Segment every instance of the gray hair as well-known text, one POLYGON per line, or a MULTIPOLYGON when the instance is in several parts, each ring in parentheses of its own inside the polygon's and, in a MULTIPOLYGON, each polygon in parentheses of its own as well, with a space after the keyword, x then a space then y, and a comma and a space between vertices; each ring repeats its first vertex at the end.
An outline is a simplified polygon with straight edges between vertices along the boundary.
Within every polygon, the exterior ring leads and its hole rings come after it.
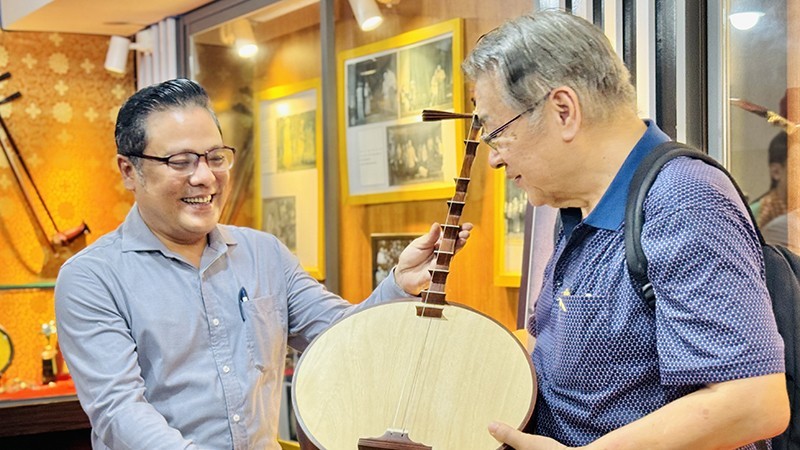
POLYGON ((473 80, 485 75, 496 76, 504 91, 499 94, 509 106, 522 110, 529 108, 551 89, 564 85, 572 88, 577 94, 581 102, 584 119, 587 123, 606 120, 621 109, 627 109, 636 113, 636 92, 630 81, 630 73, 613 50, 608 40, 601 30, 582 18, 558 10, 548 10, 520 17, 506 23, 482 37, 462 65, 465 74, 473 80))

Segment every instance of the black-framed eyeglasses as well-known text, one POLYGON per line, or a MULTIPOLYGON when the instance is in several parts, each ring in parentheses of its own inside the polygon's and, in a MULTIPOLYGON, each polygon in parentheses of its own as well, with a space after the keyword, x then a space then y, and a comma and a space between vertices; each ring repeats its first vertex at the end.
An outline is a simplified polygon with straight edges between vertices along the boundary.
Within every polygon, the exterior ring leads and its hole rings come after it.
POLYGON ((517 115, 505 123, 489 133, 481 136, 481 140, 493 149, 497 150, 496 144, 494 141, 510 126, 524 115, 533 111, 545 100, 549 97, 552 91, 548 91, 546 95, 536 102, 530 107, 517 115))
POLYGON ((210 170, 216 172, 225 172, 232 168, 235 160, 235 148, 228 146, 221 146, 209 150, 204 153, 188 152, 183 152, 163 157, 147 155, 133 155, 130 157, 141 158, 156 161, 165 164, 179 175, 188 176, 192 175, 196 170, 198 166, 200 158, 204 157, 210 170))

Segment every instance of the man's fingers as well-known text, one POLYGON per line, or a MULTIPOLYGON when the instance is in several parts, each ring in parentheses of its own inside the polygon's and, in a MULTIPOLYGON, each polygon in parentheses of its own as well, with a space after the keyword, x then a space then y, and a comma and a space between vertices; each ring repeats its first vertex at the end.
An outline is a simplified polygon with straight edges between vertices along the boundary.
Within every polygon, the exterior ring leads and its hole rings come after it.
MULTIPOLYGON (((444 235, 441 231, 441 225, 438 223, 433 223, 427 233, 419 237, 415 242, 416 247, 422 249, 433 247, 438 248, 442 238, 444 235)), ((456 244, 458 250, 465 245, 470 235, 471 230, 475 227, 472 223, 464 223, 458 233, 456 244)))
POLYGON ((433 223, 427 233, 419 238, 417 239, 421 239, 420 245, 424 248, 430 247, 434 245, 439 239, 439 234, 440 225, 437 223, 433 223))
POLYGON ((490 434, 498 441, 509 445, 518 450, 522 450, 525 448, 523 441, 524 434, 506 424, 498 422, 492 422, 488 427, 490 434))

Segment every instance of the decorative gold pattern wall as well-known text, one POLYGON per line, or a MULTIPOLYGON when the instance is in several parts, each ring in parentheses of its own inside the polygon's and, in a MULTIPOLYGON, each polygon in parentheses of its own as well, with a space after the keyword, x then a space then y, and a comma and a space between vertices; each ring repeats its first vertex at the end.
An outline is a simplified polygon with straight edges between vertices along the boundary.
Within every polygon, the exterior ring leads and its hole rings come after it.
MULTIPOLYGON (((107 36, 24 32, 0 32, 0 72, 10 72, 12 77, 0 83, 0 99, 19 91, 22 97, 0 106, 0 113, 57 227, 62 231, 86 222, 92 231, 86 238, 87 243, 114 229, 124 218, 132 203, 132 196, 123 188, 116 168, 113 129, 119 107, 135 90, 134 74, 114 75, 104 70, 103 65, 109 41, 107 36)), ((40 234, 26 211, 24 197, 8 159, 0 151, 0 286, 21 285, 49 280, 40 274, 45 257, 41 235, 51 239, 56 231, 17 161, 17 167, 42 227, 40 234)), ((46 339, 40 333, 41 324, 53 319, 53 288, 0 290, 0 324, 11 334, 15 348, 15 357, 2 382, 16 377, 35 382, 41 377, 40 354, 46 339)), ((8 141, 4 140, 6 150, 14 153, 8 141)))

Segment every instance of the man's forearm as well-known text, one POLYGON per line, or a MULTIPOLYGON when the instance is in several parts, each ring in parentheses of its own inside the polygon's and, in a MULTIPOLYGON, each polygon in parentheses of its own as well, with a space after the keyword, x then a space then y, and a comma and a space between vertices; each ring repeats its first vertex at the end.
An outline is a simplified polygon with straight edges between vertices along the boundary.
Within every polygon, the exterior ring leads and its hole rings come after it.
POLYGON ((584 448, 588 450, 663 449, 732 449, 779 434, 786 428, 789 418, 789 407, 784 374, 780 373, 765 376, 729 381, 711 385, 674 401, 646 416, 606 435, 584 448))

